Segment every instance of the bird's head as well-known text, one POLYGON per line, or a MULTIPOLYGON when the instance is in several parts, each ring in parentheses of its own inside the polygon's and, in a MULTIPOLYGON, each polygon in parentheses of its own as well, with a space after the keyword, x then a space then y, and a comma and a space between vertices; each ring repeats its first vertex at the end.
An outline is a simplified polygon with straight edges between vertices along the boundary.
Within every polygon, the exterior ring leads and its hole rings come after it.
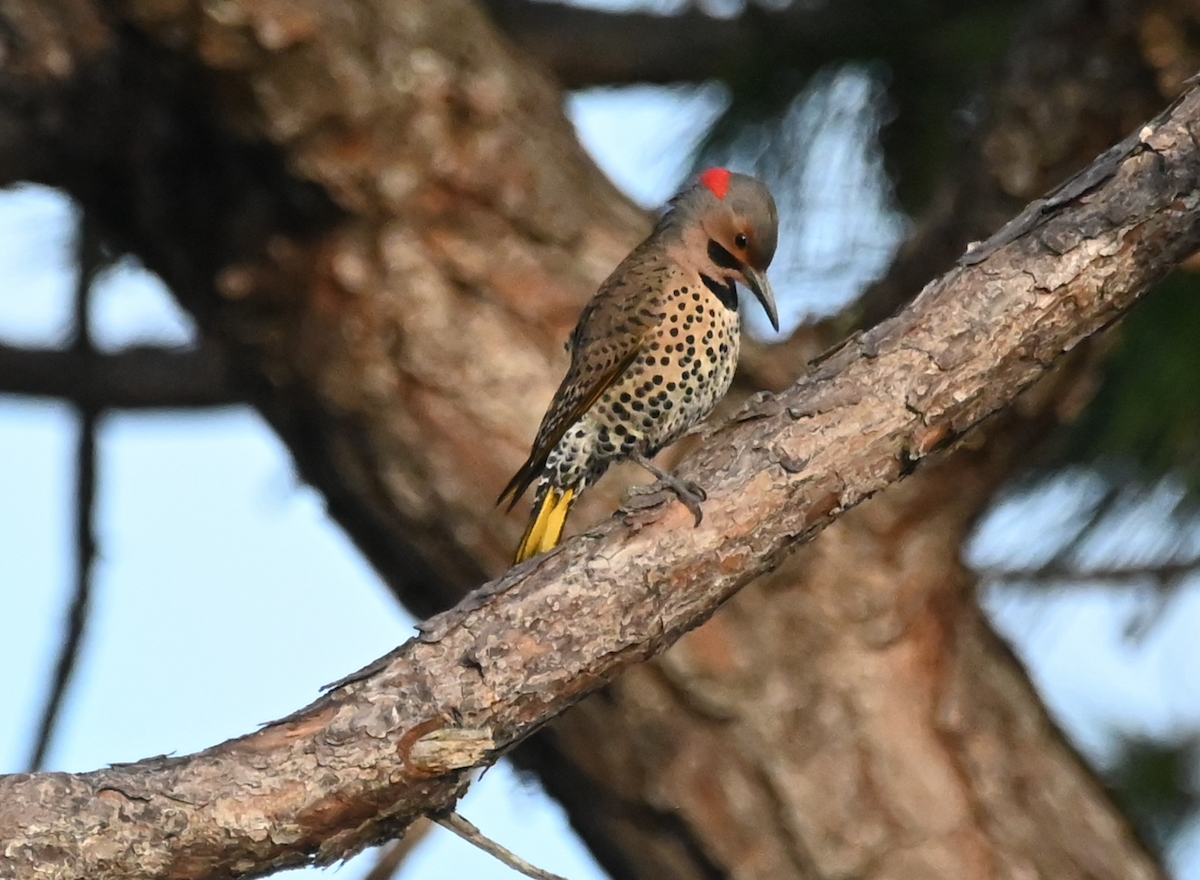
POLYGON ((778 234, 778 215, 775 201, 766 186, 756 178, 715 167, 704 172, 673 202, 673 210, 683 213, 683 223, 695 222, 707 236, 705 246, 707 258, 727 275, 743 283, 757 297, 775 330, 779 329, 776 301, 766 273, 776 250, 778 234))

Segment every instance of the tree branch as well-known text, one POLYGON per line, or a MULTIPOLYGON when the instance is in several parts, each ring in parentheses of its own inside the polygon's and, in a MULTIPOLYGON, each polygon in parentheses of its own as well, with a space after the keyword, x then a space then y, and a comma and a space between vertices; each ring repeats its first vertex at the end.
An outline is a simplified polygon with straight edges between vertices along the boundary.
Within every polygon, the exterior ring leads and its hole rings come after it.
MULTIPOLYGON (((957 268, 927 288, 906 311, 841 347, 788 391, 754 401, 683 464, 679 475, 704 482, 709 494, 700 526, 669 494, 647 499, 547 556, 518 567, 424 624, 420 635, 299 712, 250 735, 184 758, 158 758, 83 774, 36 774, 0 777, 0 835, 15 878, 193 877, 260 872, 311 861, 323 864, 392 835, 421 814, 448 809, 467 787, 470 769, 487 764, 549 719, 629 666, 657 653, 707 617, 740 586, 777 565, 791 549, 1013 399, 1078 342, 1115 321, 1143 290, 1200 245, 1200 148, 1190 132, 1200 124, 1200 93, 1193 89, 1142 131, 1069 203, 1050 201, 1033 226, 977 263, 957 268)), ((1100 810, 1098 834, 1115 841, 1129 834, 1116 818, 1100 810)), ((1148 861, 1135 874, 1156 875, 1148 861)))
POLYGON ((192 409, 239 403, 245 399, 237 392, 225 355, 218 346, 207 343, 195 348, 132 347, 108 354, 72 349, 29 349, 0 344, 0 394, 63 399, 83 408, 103 409, 192 409))
POLYGON ((1040 589, 1067 589, 1082 586, 1107 586, 1122 589, 1141 583, 1151 582, 1163 593, 1176 587, 1184 580, 1200 573, 1200 557, 1192 556, 1187 558, 1139 563, 1116 564, 1101 566, 1077 567, 1053 561, 1044 565, 1019 568, 988 567, 977 571, 980 578, 985 584, 1033 585, 1040 589))
POLYGON ((749 72, 790 67, 814 71, 830 61, 852 58, 891 58, 901 51, 908 58, 930 64, 945 52, 932 38, 952 15, 963 13, 962 5, 950 4, 932 11, 933 17, 921 31, 913 30, 911 12, 900 5, 861 1, 821 4, 793 3, 774 9, 748 3, 739 15, 726 18, 713 16, 692 5, 678 13, 614 12, 555 2, 530 2, 526 0, 484 0, 483 4, 498 25, 523 50, 553 72, 563 86, 571 89, 638 84, 668 84, 745 77, 749 72), (895 40, 899 28, 907 35, 905 40, 895 40))

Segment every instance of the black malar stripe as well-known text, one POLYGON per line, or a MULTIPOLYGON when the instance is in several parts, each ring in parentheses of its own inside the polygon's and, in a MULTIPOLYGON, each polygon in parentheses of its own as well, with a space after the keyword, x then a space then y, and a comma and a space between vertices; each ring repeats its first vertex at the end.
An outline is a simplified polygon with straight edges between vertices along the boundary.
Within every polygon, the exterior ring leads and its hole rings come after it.
POLYGON ((738 306, 738 296, 735 281, 731 280, 724 284, 701 272, 701 279, 705 286, 716 295, 723 305, 731 311, 736 311, 738 306))
POLYGON ((709 239, 707 247, 707 253, 712 262, 721 268, 740 271, 742 268, 742 262, 735 256, 725 248, 713 239, 709 239))

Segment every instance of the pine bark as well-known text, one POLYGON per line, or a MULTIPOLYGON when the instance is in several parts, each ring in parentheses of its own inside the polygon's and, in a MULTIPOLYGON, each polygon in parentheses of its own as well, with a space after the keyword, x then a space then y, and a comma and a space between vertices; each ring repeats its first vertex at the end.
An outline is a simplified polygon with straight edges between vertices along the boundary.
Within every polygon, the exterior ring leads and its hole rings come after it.
MULTIPOLYGON (((647 219, 609 186, 578 148, 549 81, 514 55, 479 12, 463 2, 117 4, 123 28, 86 0, 7 1, 4 31, 21 35, 0 80, 0 180, 34 179, 67 189, 165 280, 229 356, 242 387, 290 446, 306 478, 326 494, 332 512, 410 608, 422 615, 446 606, 504 565, 522 525, 492 509, 493 497, 519 461, 566 362, 560 346, 583 300, 647 227, 647 219)), ((574 823, 613 874, 624 877, 809 877, 848 872, 880 877, 1087 876, 1154 876, 1155 869, 1048 721, 1020 669, 979 618, 957 553, 971 522, 1030 442, 1055 420, 1066 379, 993 424, 989 433, 855 511, 770 578, 757 582, 661 662, 633 668, 615 687, 579 706, 517 753, 568 806, 574 823)), ((584 498, 575 522, 592 524, 612 511, 621 478, 584 498)), ((800 367, 787 349, 750 359, 775 380, 800 367)))

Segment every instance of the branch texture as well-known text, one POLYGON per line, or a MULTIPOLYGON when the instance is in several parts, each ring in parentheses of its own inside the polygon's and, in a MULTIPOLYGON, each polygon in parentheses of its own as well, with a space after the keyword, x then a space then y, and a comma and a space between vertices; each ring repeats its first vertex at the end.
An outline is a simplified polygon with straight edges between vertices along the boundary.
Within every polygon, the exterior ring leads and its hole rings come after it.
MULTIPOLYGON (((392 834, 422 813, 449 808, 467 785, 466 769, 484 764, 629 665, 660 651, 706 618, 741 585, 774 567, 794 546, 1013 399, 1081 340, 1115 321, 1146 287, 1200 245, 1200 150, 1192 133, 1200 123, 1200 93, 1193 90, 1086 178, 1092 185, 1040 215, 1039 222, 973 265, 959 267, 927 288, 905 312, 846 344, 785 393, 758 399, 707 440, 679 471, 709 488, 705 520, 693 529, 687 510, 666 495, 645 502, 479 590, 453 610, 425 622, 423 634, 294 716, 245 737, 186 758, 161 758, 85 774, 18 775, 0 779, 0 838, 14 878, 198 877, 255 872, 314 860, 325 863, 392 834)), ((1051 860, 1081 858, 1092 876, 1109 876, 1101 848, 1126 844, 1129 831, 1095 800, 1086 818, 1096 833, 1092 852, 1047 854, 1051 860)), ((959 685, 945 696, 943 727, 956 736, 954 703, 969 697, 959 685)), ((1133 866, 1125 859, 1121 876, 1158 877, 1149 858, 1133 866)))

